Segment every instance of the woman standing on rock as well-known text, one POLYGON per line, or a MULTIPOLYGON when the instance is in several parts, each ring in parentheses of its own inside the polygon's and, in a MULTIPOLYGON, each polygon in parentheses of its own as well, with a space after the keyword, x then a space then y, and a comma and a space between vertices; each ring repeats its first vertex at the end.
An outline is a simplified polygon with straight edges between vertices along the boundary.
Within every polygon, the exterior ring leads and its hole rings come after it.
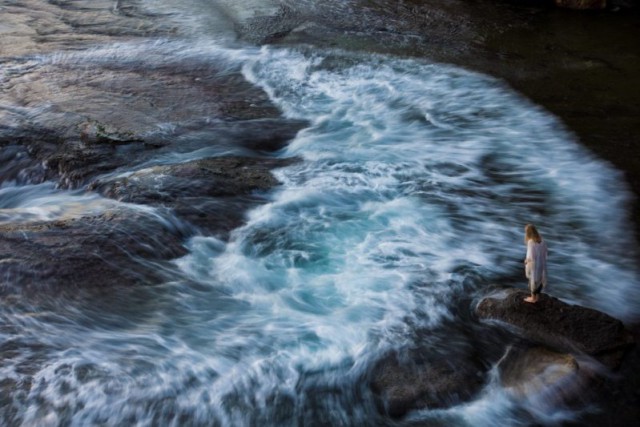
POLYGON ((524 301, 531 303, 536 303, 542 290, 547 285, 547 248, 546 244, 533 224, 527 224, 525 227, 525 243, 527 246, 527 251, 525 261, 525 274, 529 281, 529 288, 531 292, 531 296, 525 298, 524 301))

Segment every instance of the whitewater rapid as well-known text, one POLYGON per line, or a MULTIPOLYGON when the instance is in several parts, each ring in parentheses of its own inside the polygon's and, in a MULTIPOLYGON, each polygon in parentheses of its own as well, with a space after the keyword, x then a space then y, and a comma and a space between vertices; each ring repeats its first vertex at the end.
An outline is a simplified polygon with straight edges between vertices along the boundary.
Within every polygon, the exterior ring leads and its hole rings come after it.
MULTIPOLYGON (((565 300, 597 308, 631 322, 640 310, 635 246, 625 210, 630 199, 619 172, 584 150, 558 120, 493 78, 446 65, 417 60, 308 48, 221 46, 209 41, 191 42, 162 40, 151 43, 121 43, 91 50, 36 58, 37 66, 74 63, 153 67, 165 60, 211 62, 241 71, 247 80, 263 89, 287 117, 309 122, 277 156, 301 158, 300 162, 274 172, 282 184, 269 195, 268 202, 248 213, 245 224, 234 231, 228 241, 200 234, 185 242, 190 254, 174 261, 177 279, 141 292, 140 300, 153 300, 153 310, 146 316, 57 307, 38 313, 5 305, 0 311, 3 340, 15 354, 0 365, 0 380, 32 384, 10 396, 4 406, 22 414, 20 425, 378 425, 383 424, 364 380, 373 362, 390 349, 411 345, 416 329, 433 331, 435 337, 443 323, 461 321, 459 298, 473 299, 496 287, 526 286, 522 278, 523 226, 536 223, 549 244, 549 292, 565 300)), ((33 186, 13 182, 0 187, 0 221, 49 220, 107 209, 112 201, 85 192, 66 192, 48 184, 33 186)), ((517 425, 520 408, 491 381, 473 402, 447 410, 426 411, 413 415, 419 420, 461 425, 494 425, 497 418, 509 417, 517 425)), ((545 423, 572 417, 562 411, 545 413, 530 408, 535 421, 545 423)), ((185 162, 204 155, 200 150, 175 157, 185 162)), ((156 132, 164 132, 174 124, 159 122, 156 132)))
MULTIPOLYGON (((218 349, 242 347, 241 366, 253 366, 244 376, 234 370, 227 378, 235 389, 247 387, 247 375, 255 388, 297 394, 289 387, 300 384, 308 371, 337 369, 358 377, 369 363, 385 351, 409 343, 416 327, 437 330, 444 321, 455 320, 459 295, 481 296, 491 286, 524 286, 524 281, 514 280, 521 272, 523 225, 529 222, 538 224, 550 246, 551 293, 566 300, 598 308, 629 320, 638 312, 637 271, 633 265, 634 243, 627 230, 625 207, 628 199, 618 172, 585 151, 555 118, 515 93, 498 80, 445 65, 387 57, 359 56, 342 52, 264 48, 243 60, 243 71, 247 78, 264 89, 288 117, 310 122, 279 155, 302 157, 304 161, 276 172, 283 185, 274 192, 271 202, 249 213, 247 224, 234 232, 228 244, 202 235, 190 241, 191 254, 177 263, 194 280, 214 287, 247 305, 232 317, 233 335, 224 334, 218 349), (607 224, 607 234, 600 233, 602 224, 607 224)), ((451 423, 473 418, 474 425, 491 424, 498 411, 511 411, 507 398, 498 409, 486 404, 501 394, 490 386, 479 402, 450 411, 451 423)), ((536 414, 544 422, 568 415, 558 412, 536 414)), ((335 402, 340 413, 353 403, 335 402)))

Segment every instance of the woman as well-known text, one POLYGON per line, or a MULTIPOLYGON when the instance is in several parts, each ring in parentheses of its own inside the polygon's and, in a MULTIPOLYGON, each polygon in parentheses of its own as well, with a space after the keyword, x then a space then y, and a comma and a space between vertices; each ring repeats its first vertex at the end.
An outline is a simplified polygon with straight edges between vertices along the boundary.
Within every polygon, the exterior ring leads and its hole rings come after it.
POLYGON ((525 274, 529 281, 529 287, 531 295, 523 300, 529 303, 536 303, 543 288, 545 288, 547 283, 547 247, 535 226, 528 223, 525 227, 525 243, 527 246, 527 251, 525 261, 525 274))

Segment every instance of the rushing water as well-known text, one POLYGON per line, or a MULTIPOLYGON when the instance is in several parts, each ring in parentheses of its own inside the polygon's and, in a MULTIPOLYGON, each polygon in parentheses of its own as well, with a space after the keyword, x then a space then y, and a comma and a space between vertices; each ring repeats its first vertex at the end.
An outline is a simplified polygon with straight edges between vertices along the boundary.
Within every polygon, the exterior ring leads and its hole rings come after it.
MULTIPOLYGON (((628 196, 619 173, 581 148, 556 119, 493 78, 441 64, 394 57, 300 47, 252 47, 226 41, 214 32, 188 41, 161 39, 112 44, 72 53, 60 52, 28 59, 28 69, 69 64, 154 69, 159 63, 191 61, 239 71, 249 82, 265 91, 285 116, 309 122, 277 156, 303 159, 274 173, 283 184, 271 193, 267 203, 250 211, 245 225, 235 230, 227 242, 202 234, 187 240, 188 256, 174 260, 175 280, 126 295, 145 302, 143 315, 130 308, 95 310, 57 301, 40 308, 6 299, 0 308, 2 352, 0 383, 4 385, 0 416, 6 425, 377 425, 391 422, 379 415, 365 380, 374 362, 388 350, 413 345, 415 330, 431 330, 434 351, 443 345, 443 324, 472 322, 459 309, 471 310, 470 301, 494 286, 521 286, 523 243, 523 225, 536 222, 550 246, 550 292, 568 301, 598 308, 625 320, 634 320, 640 310, 634 241, 625 219, 628 196)), ((0 186, 0 224, 16 223, 91 215, 118 203, 91 193, 14 180, 0 186)), ((475 425, 551 423, 575 416, 563 408, 541 408, 509 398, 490 377, 475 400, 450 409, 418 412, 408 420, 437 425, 475 425)), ((176 15, 176 5, 158 11, 208 27, 222 19, 216 10, 239 14, 234 2, 198 3, 198 14, 176 15)), ((147 162, 184 161, 204 156, 201 146, 191 152, 162 153, 147 162)), ((31 120, 50 119, 56 111, 46 101, 26 107, 31 120)), ((170 124, 158 121, 156 132, 166 132, 170 124)), ((216 152, 213 146, 205 155, 229 154, 229 148, 216 152)))

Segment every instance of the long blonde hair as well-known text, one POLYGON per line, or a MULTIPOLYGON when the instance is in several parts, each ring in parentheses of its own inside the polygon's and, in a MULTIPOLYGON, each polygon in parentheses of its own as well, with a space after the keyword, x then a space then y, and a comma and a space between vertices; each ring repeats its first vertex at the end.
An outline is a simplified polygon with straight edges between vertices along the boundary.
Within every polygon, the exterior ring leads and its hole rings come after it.
POLYGON ((537 243, 541 243, 542 242, 542 238, 536 228, 533 224, 527 224, 525 227, 525 245, 529 240, 533 240, 537 243))

